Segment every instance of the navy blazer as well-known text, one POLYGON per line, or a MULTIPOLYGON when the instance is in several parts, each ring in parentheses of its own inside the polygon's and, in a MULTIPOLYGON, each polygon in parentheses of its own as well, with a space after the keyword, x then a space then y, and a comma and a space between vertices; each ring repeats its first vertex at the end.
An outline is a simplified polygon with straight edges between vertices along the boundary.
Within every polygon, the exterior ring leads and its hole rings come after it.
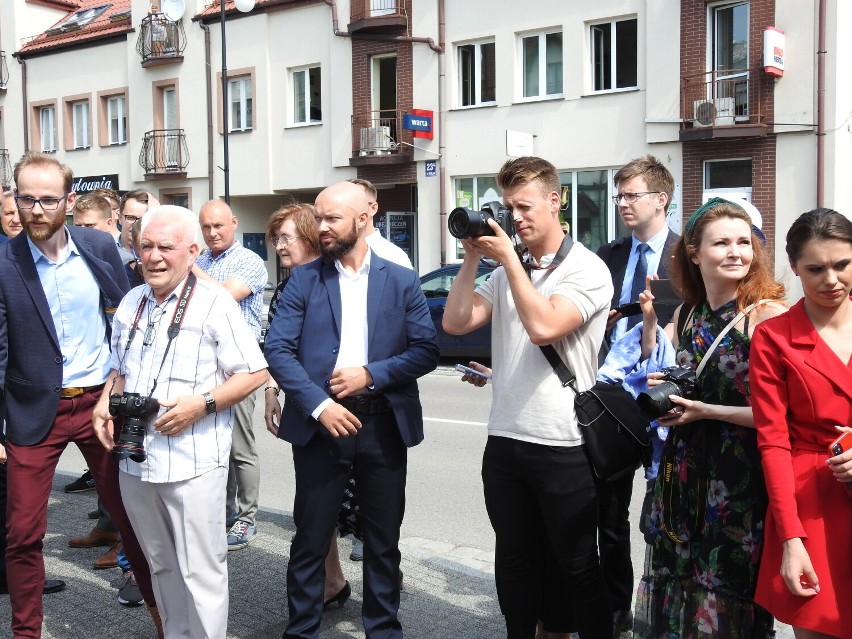
MULTIPOLYGON (((340 345, 342 308, 338 273, 333 262, 321 258, 293 270, 266 336, 265 353, 270 372, 285 393, 285 401, 279 437, 295 445, 304 446, 318 432, 326 433, 325 428, 310 413, 329 396, 329 380, 335 367, 340 345)), ((373 379, 375 392, 384 394, 391 404, 402 440, 409 448, 423 440, 422 409, 416 380, 436 368, 439 358, 437 336, 416 272, 384 260, 372 252, 368 281, 367 307, 368 337, 368 369, 373 379)))
MULTIPOLYGON (((33 445, 42 440, 50 430, 57 412, 63 376, 62 355, 53 320, 27 241, 26 233, 22 233, 0 247, 0 386, 5 414, 7 439, 17 445, 33 445)), ((107 331, 111 324, 112 315, 128 288, 128 282, 112 235, 93 229, 69 226, 67 230, 93 274, 101 292, 101 306, 107 317, 107 331)), ((87 318, 78 318, 83 323, 87 318)))
MULTIPOLYGON (((618 307, 627 265, 632 245, 632 236, 623 236, 607 244, 602 245, 597 251, 597 255, 602 259, 609 269, 612 277, 614 290, 610 308, 618 307)), ((681 236, 669 230, 660 259, 657 273, 661 279, 669 278, 671 265, 676 246, 681 236)), ((659 317, 658 322, 662 327, 670 321, 671 317, 659 317)))

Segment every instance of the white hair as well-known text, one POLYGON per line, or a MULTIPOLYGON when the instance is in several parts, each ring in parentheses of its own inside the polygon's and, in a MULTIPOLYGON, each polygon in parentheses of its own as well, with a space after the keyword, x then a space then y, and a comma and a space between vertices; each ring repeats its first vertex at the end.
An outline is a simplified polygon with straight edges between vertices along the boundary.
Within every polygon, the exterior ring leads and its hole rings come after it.
POLYGON ((153 220, 162 218, 168 221, 177 223, 183 230, 186 238, 189 242, 198 244, 199 230, 198 220, 195 214, 187 208, 174 205, 159 205, 149 209, 141 219, 140 234, 144 233, 145 229, 153 220))

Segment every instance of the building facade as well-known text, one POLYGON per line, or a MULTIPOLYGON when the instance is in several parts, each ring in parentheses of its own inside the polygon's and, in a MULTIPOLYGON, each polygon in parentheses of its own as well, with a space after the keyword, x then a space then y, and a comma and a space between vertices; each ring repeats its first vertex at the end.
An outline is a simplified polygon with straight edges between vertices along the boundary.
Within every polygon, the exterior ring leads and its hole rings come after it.
MULTIPOLYGON (((507 157, 534 153, 554 162, 564 184, 562 213, 575 238, 593 248, 623 233, 612 201, 612 175, 628 160, 650 152, 666 163, 678 183, 669 224, 679 230, 682 215, 719 192, 748 198, 759 207, 779 276, 789 275, 781 247, 787 227, 798 214, 820 203, 848 213, 852 201, 843 179, 852 165, 852 87, 842 81, 843 62, 852 58, 838 31, 852 9, 839 0, 732 0, 601 0, 593 4, 542 0, 529 7, 509 0, 492 0, 487 6, 442 0, 258 0, 247 14, 226 0, 227 110, 223 114, 221 6, 216 0, 5 0, 0 10, 0 85, 0 143, 13 163, 26 149, 50 150, 91 183, 114 176, 121 191, 144 187, 165 200, 194 208, 227 192, 239 220, 243 243, 265 254, 272 282, 276 276, 274 257, 259 237, 269 213, 291 199, 310 201, 328 183, 359 176, 379 187, 379 229, 408 252, 422 273, 461 258, 459 243, 446 231, 446 216, 456 206, 478 207, 501 196, 493 177, 507 157), (783 75, 763 64, 767 26, 782 32, 783 75), (228 156, 224 155, 226 120, 228 156)), ((0 164, 0 179, 7 183, 9 166, 0 164)))

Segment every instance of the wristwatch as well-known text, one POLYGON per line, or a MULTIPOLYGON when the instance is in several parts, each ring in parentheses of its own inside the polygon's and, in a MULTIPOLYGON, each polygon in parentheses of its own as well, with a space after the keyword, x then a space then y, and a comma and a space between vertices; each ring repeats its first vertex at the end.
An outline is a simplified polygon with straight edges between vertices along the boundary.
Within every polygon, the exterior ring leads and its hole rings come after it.
POLYGON ((205 401, 206 413, 208 415, 215 413, 217 409, 215 400, 210 392, 206 392, 202 395, 205 401))

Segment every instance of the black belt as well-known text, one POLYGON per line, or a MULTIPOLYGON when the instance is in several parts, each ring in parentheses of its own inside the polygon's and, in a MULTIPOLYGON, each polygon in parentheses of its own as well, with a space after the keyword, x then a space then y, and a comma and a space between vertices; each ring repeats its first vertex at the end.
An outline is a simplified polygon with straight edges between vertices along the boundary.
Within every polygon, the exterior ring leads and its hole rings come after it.
POLYGON ((348 396, 344 398, 333 398, 335 401, 351 412, 356 415, 372 415, 386 413, 392 411, 392 407, 386 397, 381 394, 373 394, 369 395, 362 395, 348 396))

